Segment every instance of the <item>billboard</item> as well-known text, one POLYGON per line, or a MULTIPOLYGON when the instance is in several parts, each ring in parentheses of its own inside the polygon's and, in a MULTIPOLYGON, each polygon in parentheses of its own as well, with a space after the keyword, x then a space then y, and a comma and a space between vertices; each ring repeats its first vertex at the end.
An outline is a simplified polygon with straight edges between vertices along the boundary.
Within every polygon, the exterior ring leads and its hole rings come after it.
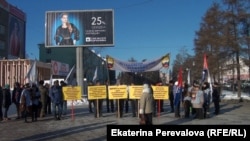
POLYGON ((25 58, 25 22, 21 20, 20 20, 14 16, 13 17, 10 13, 9 19, 9 23, 8 44, 9 45, 8 50, 8 57, 9 59, 20 58, 25 58))
POLYGON ((105 10, 96 10, 74 11, 47 11, 45 17, 45 47, 79 47, 102 46, 114 46, 114 14, 113 10, 107 9, 105 10))

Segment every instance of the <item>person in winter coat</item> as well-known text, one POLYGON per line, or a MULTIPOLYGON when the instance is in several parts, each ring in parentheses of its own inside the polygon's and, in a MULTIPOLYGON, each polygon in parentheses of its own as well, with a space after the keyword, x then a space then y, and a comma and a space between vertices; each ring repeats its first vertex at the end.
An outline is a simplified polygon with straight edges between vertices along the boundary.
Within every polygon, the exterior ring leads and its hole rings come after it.
POLYGON ((220 110, 220 104, 219 106, 220 100, 220 94, 219 83, 217 82, 216 81, 213 85, 212 99, 214 104, 214 110, 215 108, 214 114, 217 115, 219 114, 220 110))
POLYGON ((25 123, 28 123, 28 119, 27 121, 28 116, 32 113, 32 103, 31 92, 31 88, 29 83, 26 83, 24 86, 24 88, 21 94, 20 103, 20 108, 21 112, 23 112, 25 123))
POLYGON ((204 100, 204 96, 203 91, 199 88, 199 84, 198 81, 195 81, 193 85, 193 88, 191 90, 191 99, 192 107, 195 109, 196 113, 195 117, 193 118, 203 119, 204 117, 203 108, 204 100))
POLYGON ((143 89, 142 94, 140 98, 139 111, 140 116, 141 120, 142 122, 143 120, 143 124, 148 125, 152 125, 153 123, 153 118, 154 102, 153 93, 151 88, 149 87, 152 87, 148 84, 144 84, 143 87, 143 89))
POLYGON ((173 113, 174 111, 174 93, 173 89, 174 85, 174 81, 172 80, 170 80, 169 83, 169 99, 171 111, 169 112, 173 113))
POLYGON ((210 86, 208 82, 204 82, 202 88, 202 89, 204 96, 204 102, 203 106, 204 114, 204 118, 206 118, 210 116, 210 107, 211 95, 211 91, 210 86))
POLYGON ((180 114, 180 109, 182 98, 182 92, 183 94, 182 87, 181 89, 178 85, 178 81, 176 81, 173 87, 174 97, 174 113, 176 118, 180 118, 181 117, 180 114))
POLYGON ((20 84, 19 82, 15 82, 13 91, 12 92, 12 103, 16 104, 15 105, 16 111, 17 116, 16 119, 20 119, 22 116, 20 109, 20 101, 19 103, 21 96, 21 94, 23 89, 22 89, 20 84))
POLYGON ((39 105, 40 97, 41 97, 38 87, 34 84, 33 83, 31 92, 32 106, 32 122, 37 121, 37 118, 40 110, 38 109, 40 109, 39 105))
POLYGON ((9 84, 6 84, 4 89, 3 90, 3 108, 5 109, 4 112, 4 120, 10 120, 10 118, 8 118, 8 111, 11 104, 11 95, 10 88, 9 84))
POLYGON ((184 115, 185 118, 189 118, 190 117, 191 107, 192 109, 191 98, 191 93, 190 93, 188 85, 186 83, 186 89, 185 87, 186 91, 183 92, 183 101, 184 115))
POLYGON ((41 104, 40 113, 39 112, 40 118, 44 117, 46 113, 45 114, 47 101, 48 90, 44 85, 44 80, 40 80, 39 83, 39 84, 38 88, 41 96, 40 100, 41 104))
POLYGON ((52 112, 53 110, 55 120, 61 120, 62 112, 63 95, 62 88, 59 84, 59 82, 57 79, 55 82, 54 80, 54 85, 50 88, 49 95, 51 99, 52 105, 52 112))

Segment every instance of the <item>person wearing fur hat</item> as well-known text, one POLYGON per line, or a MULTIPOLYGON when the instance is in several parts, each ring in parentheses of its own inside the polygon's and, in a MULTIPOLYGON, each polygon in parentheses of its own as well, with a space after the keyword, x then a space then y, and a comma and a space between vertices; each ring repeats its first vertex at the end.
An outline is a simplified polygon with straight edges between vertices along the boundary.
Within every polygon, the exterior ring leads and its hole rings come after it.
POLYGON ((139 112, 140 116, 140 124, 151 125, 153 124, 153 118, 154 100, 151 87, 149 84, 144 84, 143 87, 142 94, 140 98, 139 112))

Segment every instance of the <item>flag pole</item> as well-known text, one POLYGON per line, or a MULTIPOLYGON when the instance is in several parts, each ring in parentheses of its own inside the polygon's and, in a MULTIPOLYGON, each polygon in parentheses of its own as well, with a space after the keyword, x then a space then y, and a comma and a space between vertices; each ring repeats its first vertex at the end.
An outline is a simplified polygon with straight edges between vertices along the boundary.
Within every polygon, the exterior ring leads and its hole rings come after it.
POLYGON ((72 122, 74 119, 74 103, 73 105, 74 100, 72 100, 71 108, 71 112, 72 122))

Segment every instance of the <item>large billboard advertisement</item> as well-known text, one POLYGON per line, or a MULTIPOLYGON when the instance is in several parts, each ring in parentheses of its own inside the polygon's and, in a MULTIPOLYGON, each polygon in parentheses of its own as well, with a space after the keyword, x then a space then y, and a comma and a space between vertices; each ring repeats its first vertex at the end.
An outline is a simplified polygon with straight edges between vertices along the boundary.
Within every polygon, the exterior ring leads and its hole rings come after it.
POLYGON ((13 17, 10 13, 9 20, 9 27, 8 46, 9 44, 8 53, 8 57, 9 59, 20 58, 24 58, 25 56, 25 25, 24 21, 20 20, 14 16, 13 17))
POLYGON ((45 47, 79 47, 102 46, 114 46, 114 14, 113 10, 107 9, 105 10, 96 10, 74 11, 47 11, 45 17, 45 47))

